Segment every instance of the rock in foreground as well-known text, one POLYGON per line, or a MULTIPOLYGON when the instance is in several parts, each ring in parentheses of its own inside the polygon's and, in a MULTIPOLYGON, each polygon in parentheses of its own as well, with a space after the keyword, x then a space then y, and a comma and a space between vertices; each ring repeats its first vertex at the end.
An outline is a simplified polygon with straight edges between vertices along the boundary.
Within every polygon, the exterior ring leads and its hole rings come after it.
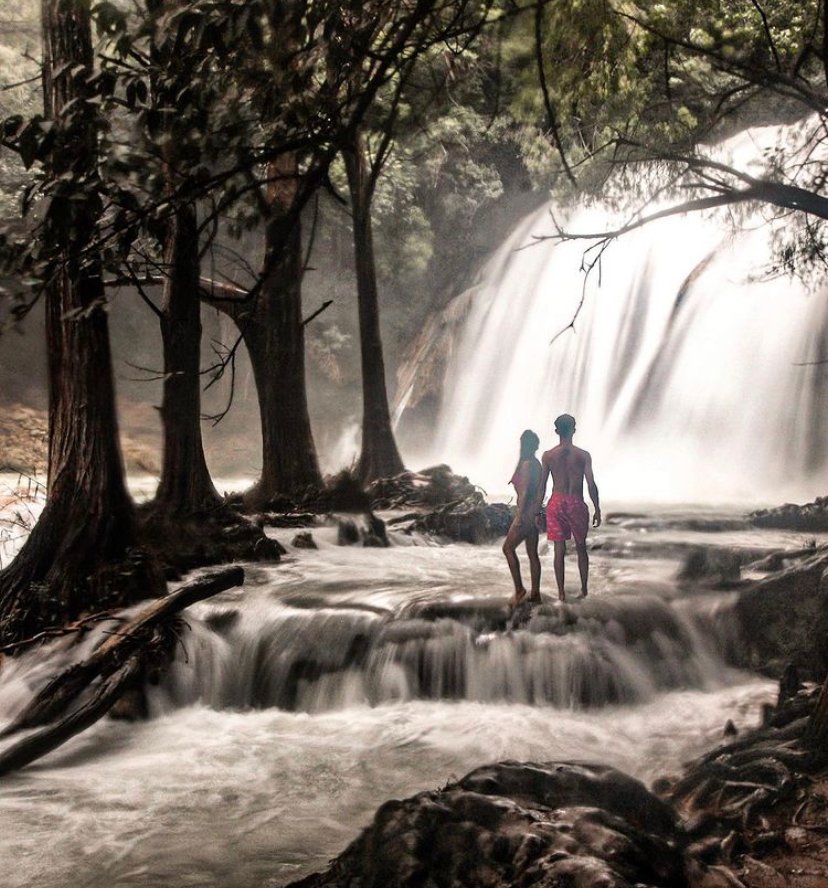
POLYGON ((505 762, 474 770, 457 783, 401 801, 391 801, 380 807, 372 823, 326 871, 294 883, 294 888, 390 888, 394 886, 485 886, 491 888, 518 886, 596 886, 618 888, 629 886, 686 886, 684 835, 671 808, 645 789, 641 783, 608 766, 567 763, 527 763, 505 762))

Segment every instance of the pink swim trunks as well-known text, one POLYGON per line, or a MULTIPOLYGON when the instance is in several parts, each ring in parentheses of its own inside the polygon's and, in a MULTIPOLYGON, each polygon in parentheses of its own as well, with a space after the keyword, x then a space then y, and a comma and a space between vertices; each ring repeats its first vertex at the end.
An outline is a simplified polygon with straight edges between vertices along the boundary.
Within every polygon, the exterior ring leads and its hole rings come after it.
POLYGON ((584 500, 576 495, 553 493, 548 502, 546 516, 547 536, 550 541, 564 541, 573 537, 576 543, 584 543, 589 527, 589 510, 584 500))

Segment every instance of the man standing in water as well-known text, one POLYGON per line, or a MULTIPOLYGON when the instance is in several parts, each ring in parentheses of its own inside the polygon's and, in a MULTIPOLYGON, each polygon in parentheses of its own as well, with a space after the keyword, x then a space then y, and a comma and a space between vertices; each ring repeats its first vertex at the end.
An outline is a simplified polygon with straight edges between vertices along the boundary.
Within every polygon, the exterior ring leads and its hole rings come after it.
POLYGON ((601 525, 601 514, 598 489, 594 480, 591 454, 573 445, 572 440, 577 425, 573 416, 564 413, 555 420, 555 430, 559 437, 559 444, 542 455, 541 498, 545 493, 548 478, 551 472, 553 483, 552 493, 547 505, 546 520, 548 539, 554 543, 554 567, 559 599, 565 601, 564 582, 564 559, 566 551, 566 541, 572 537, 576 546, 581 583, 582 597, 586 597, 588 593, 589 558, 586 546, 586 538, 589 527, 589 511, 583 496, 583 486, 585 478, 590 498, 594 506, 593 527, 601 525))

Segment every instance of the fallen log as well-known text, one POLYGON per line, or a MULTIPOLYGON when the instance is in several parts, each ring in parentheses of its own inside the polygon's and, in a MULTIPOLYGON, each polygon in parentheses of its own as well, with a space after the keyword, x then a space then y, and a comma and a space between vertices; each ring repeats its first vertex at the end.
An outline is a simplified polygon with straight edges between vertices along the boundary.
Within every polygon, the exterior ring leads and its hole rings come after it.
POLYGON ((17 742, 0 754, 0 778, 27 765, 57 748, 72 737, 91 726, 107 713, 130 683, 138 679, 143 667, 139 654, 134 654, 112 674, 103 680, 91 698, 60 721, 39 730, 17 742))
POLYGON ((49 681, 38 693, 17 719, 0 732, 0 738, 7 737, 19 731, 41 726, 59 717, 80 694, 97 678, 106 679, 118 671, 152 636, 151 630, 167 617, 199 601, 244 583, 244 572, 241 567, 236 566, 207 575, 182 586, 165 596, 151 602, 127 623, 105 641, 85 660, 70 667, 49 681))

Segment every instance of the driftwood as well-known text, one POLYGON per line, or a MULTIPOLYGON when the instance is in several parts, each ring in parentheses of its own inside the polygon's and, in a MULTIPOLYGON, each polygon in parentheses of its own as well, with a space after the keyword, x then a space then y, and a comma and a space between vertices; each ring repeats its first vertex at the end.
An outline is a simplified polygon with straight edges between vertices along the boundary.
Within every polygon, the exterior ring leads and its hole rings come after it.
POLYGON ((0 777, 27 765, 61 745, 69 739, 92 725, 105 715, 121 695, 126 686, 138 678, 142 670, 142 664, 139 656, 134 654, 110 676, 103 680, 93 696, 86 702, 60 721, 39 730, 14 744, 0 754, 0 777))
POLYGON ((232 567, 198 579, 149 604, 102 644, 85 660, 67 669, 49 681, 19 716, 0 733, 0 737, 7 737, 19 731, 43 726, 62 715, 79 696, 95 679, 101 682, 90 699, 72 711, 60 721, 26 738, 0 754, 0 775, 25 765, 55 748, 99 719, 111 708, 126 688, 139 677, 143 668, 142 655, 144 647, 155 637, 157 628, 163 620, 196 602, 243 583, 245 574, 241 567, 232 567))

